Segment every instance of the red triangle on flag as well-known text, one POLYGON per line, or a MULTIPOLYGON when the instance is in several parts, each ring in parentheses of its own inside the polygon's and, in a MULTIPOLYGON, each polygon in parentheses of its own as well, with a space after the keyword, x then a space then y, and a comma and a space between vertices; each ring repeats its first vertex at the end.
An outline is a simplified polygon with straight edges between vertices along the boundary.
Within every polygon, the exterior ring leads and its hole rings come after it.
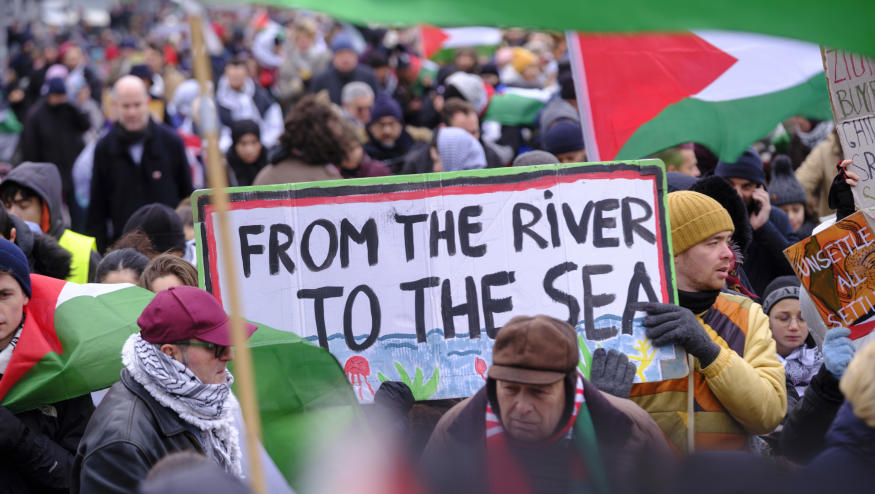
POLYGON ((738 60, 692 33, 666 34, 610 34, 604 35, 578 33, 577 39, 585 73, 589 101, 583 102, 590 110, 600 160, 613 160, 625 143, 641 126, 655 117, 667 107, 699 92, 710 84, 733 65, 738 60))
POLYGON ((450 37, 441 29, 437 27, 423 24, 420 27, 421 40, 423 53, 424 58, 429 58, 440 50, 445 40, 450 37))
POLYGON ((25 318, 23 330, 10 360, 0 382, 0 400, 4 397, 11 387, 39 361, 47 353, 53 351, 62 354, 62 347, 55 331, 54 315, 57 301, 63 287, 68 282, 39 275, 31 274, 31 281, 32 296, 25 307, 25 318))

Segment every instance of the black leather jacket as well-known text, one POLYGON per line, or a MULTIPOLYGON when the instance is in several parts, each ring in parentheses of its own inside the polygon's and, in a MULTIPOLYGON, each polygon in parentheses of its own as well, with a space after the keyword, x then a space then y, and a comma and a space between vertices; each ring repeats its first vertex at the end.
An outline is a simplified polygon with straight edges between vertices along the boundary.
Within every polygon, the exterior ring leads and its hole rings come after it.
POLYGON ((144 387, 135 381, 128 371, 123 369, 120 380, 114 384, 94 413, 89 422, 79 446, 73 467, 72 493, 126 493, 135 492, 139 483, 154 464, 168 454, 184 450, 193 450, 203 454, 204 450, 195 434, 196 430, 185 422, 173 411, 159 404, 144 387))

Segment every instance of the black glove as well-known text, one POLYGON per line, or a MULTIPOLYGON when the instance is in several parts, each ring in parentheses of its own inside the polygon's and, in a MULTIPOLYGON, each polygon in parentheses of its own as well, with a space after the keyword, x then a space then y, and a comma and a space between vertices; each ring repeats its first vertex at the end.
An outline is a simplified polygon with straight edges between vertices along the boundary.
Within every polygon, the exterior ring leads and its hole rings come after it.
POLYGON ((20 446, 20 442, 26 431, 26 426, 10 411, 5 406, 0 406, 0 451, 7 452, 13 451, 20 446))
POLYGON ((694 314, 688 309, 677 305, 658 303, 644 304, 643 309, 649 314, 643 320, 647 337, 653 341, 654 346, 660 347, 671 344, 676 344, 681 346, 690 354, 698 358, 701 366, 706 367, 716 359, 720 351, 720 347, 709 337, 704 328, 694 314))
POLYGON ((615 350, 607 351, 603 348, 597 348, 593 354, 591 371, 589 379, 600 391, 622 398, 628 398, 636 372, 636 365, 630 362, 626 355, 615 350))

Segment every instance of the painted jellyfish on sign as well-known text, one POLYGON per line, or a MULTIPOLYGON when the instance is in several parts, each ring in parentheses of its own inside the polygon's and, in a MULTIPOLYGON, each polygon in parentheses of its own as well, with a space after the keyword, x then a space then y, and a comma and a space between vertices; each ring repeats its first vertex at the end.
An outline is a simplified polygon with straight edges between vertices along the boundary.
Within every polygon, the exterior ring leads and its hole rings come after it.
POLYGON ((479 357, 475 357, 475 370, 483 379, 485 382, 487 379, 486 373, 487 369, 487 365, 485 361, 479 357))
POLYGON ((373 396, 374 392, 367 379, 370 373, 369 363, 363 356, 351 356, 346 362, 344 366, 344 370, 352 386, 358 389, 359 399, 363 399, 363 386, 367 386, 368 390, 373 396))

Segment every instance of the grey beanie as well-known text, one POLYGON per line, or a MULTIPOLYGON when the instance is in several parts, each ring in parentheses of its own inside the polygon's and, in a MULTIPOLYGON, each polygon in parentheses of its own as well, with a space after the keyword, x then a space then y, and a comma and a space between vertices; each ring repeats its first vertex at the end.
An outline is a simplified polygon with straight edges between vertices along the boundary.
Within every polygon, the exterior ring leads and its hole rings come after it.
POLYGON ((558 164, 560 160, 556 156, 549 152, 541 150, 532 150, 519 155, 512 161, 512 166, 523 166, 549 164, 558 164))
POLYGON ((461 128, 451 127, 446 127, 439 130, 437 141, 437 149, 444 171, 454 171, 476 169, 481 169, 486 167, 485 153, 481 144, 469 133, 461 128))
POLYGON ((789 157, 785 155, 777 155, 773 160, 771 164, 771 180, 769 184, 769 192, 772 205, 779 206, 796 203, 800 203, 805 204, 807 199, 805 191, 794 175, 792 168, 792 163, 789 157))

